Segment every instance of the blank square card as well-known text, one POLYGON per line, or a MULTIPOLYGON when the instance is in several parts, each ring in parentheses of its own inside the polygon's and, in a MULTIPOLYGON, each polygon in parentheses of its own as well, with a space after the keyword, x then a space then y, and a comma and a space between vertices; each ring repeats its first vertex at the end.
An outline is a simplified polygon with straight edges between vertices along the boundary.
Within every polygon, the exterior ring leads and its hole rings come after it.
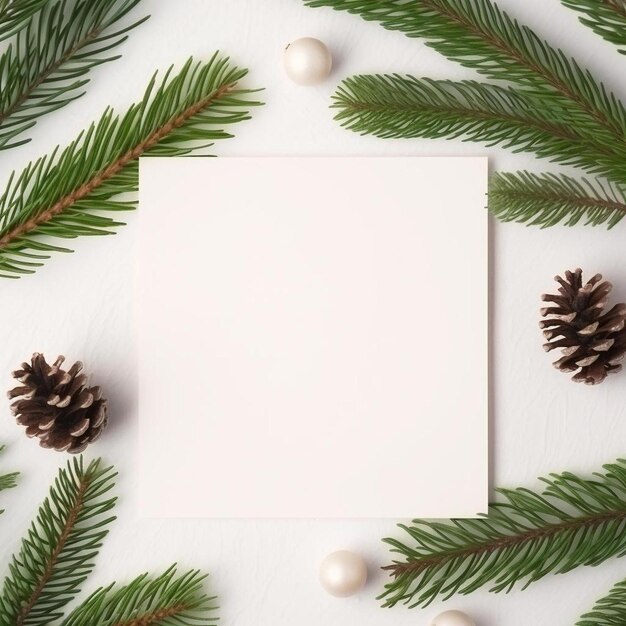
POLYGON ((488 313, 487 162, 486 158, 145 158, 141 160, 136 311, 139 349, 140 473, 139 503, 142 515, 152 517, 268 518, 364 518, 471 517, 487 508, 488 424, 488 313))

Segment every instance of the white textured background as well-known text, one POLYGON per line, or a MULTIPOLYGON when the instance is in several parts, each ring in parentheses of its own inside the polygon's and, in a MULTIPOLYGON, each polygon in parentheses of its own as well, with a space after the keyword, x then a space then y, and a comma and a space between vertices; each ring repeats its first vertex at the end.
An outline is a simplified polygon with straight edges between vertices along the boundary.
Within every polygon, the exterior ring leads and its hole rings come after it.
MULTIPOLYGON (((112 424, 108 432, 90 451, 116 464, 120 472, 118 516, 87 588, 115 579, 123 581, 144 570, 158 570, 173 561, 211 571, 211 589, 220 595, 222 623, 229 626, 348 626, 428 625, 441 606, 419 611, 379 609, 375 597, 384 580, 376 569, 390 558, 380 538, 398 534, 393 523, 297 521, 231 522, 194 521, 138 522, 133 506, 134 468, 137 446, 135 416, 135 365, 130 284, 135 216, 129 215, 129 226, 114 237, 77 241, 75 255, 58 256, 34 277, 0 284, 0 378, 3 389, 10 387, 9 372, 34 350, 81 359, 111 399, 112 424), (371 581, 361 594, 345 601, 329 597, 317 586, 316 569, 321 557, 342 546, 362 552, 371 562, 371 581)), ((64 144, 109 104, 123 108, 139 97, 152 70, 183 62, 190 54, 205 58, 217 47, 251 70, 247 85, 263 87, 266 106, 254 112, 254 119, 236 128, 237 138, 217 146, 218 155, 349 155, 486 154, 481 145, 422 141, 384 141, 350 134, 333 122, 328 100, 338 79, 357 72, 392 71, 439 77, 471 77, 471 73, 447 62, 422 44, 348 14, 304 7, 299 0, 144 0, 141 9, 154 15, 123 48, 124 59, 96 70, 87 96, 37 125, 30 145, 0 155, 0 179, 58 143, 64 144), (285 78, 281 65, 282 48, 292 39, 309 35, 324 39, 334 51, 336 67, 329 81, 317 88, 298 88, 285 78)), ((553 286, 552 275, 580 264, 589 274, 600 270, 616 284, 615 298, 626 300, 625 223, 610 232, 581 227, 540 230, 513 224, 493 224, 492 476, 499 485, 536 485, 535 476, 562 468, 588 472, 624 453, 626 375, 616 376, 598 388, 576 386, 553 368, 540 346, 542 340, 537 327, 539 295, 553 286)), ((465 609, 475 616, 480 626, 568 626, 620 577, 626 577, 626 562, 616 562, 539 582, 526 591, 498 597, 484 593, 449 601, 445 607, 465 609)), ((23 472, 19 488, 1 498, 8 511, 0 519, 0 560, 4 574, 7 562, 64 456, 40 448, 12 423, 5 400, 0 436, 9 446, 1 467, 23 472)), ((624 96, 625 58, 578 23, 576 16, 554 0, 502 0, 501 4, 577 57, 624 96)), ((489 150, 495 168, 547 168, 532 158, 489 150)), ((216 476, 190 476, 197 486, 197 498, 210 498, 216 476)), ((172 428, 184 428, 185 415, 172 415, 172 428)), ((185 220, 184 212, 173 210, 172 219, 185 220)), ((433 316, 432 332, 444 332, 433 316)))

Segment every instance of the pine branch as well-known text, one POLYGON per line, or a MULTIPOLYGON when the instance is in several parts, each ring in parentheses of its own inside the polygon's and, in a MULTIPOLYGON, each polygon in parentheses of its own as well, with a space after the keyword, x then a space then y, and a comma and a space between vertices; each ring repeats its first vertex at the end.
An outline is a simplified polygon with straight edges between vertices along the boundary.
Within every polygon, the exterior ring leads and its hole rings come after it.
POLYGON ((493 592, 509 591, 517 584, 528 585, 551 573, 564 573, 582 565, 597 565, 612 557, 626 555, 626 461, 620 459, 590 480, 569 473, 555 474, 541 480, 548 485, 541 494, 523 488, 497 490, 503 501, 490 505, 488 516, 475 520, 452 520, 448 522, 414 520, 411 526, 400 526, 409 536, 407 543, 392 538, 384 540, 405 559, 386 567, 394 577, 381 596, 388 607, 401 602, 413 607, 427 605, 437 598, 447 599, 455 593, 468 594, 489 584, 493 592))
POLYGON ((387 29, 398 30, 411 37, 424 37, 429 45, 448 58, 489 77, 513 83, 532 93, 543 95, 551 104, 548 110, 556 115, 556 121, 568 120, 598 146, 618 140, 622 149, 626 142, 626 110, 619 100, 575 61, 540 38, 529 28, 512 19, 489 0, 365 0, 304 0, 305 4, 313 7, 326 6, 359 14, 365 19, 378 21, 387 29))
POLYGON ((0 0, 0 42, 12 36, 25 26, 26 21, 51 0, 0 0))
POLYGON ((171 67, 159 84, 153 77, 143 99, 119 117, 108 108, 103 116, 59 154, 58 150, 30 164, 21 174, 12 176, 4 194, 0 199, 0 277, 17 277, 21 274, 33 272, 54 251, 70 251, 43 240, 42 236, 73 238, 78 236, 112 234, 112 229, 122 223, 104 216, 100 212, 134 209, 136 201, 119 195, 138 190, 138 157, 143 156, 181 156, 211 146, 213 141, 232 136, 220 128, 249 118, 248 108, 257 104, 246 97, 252 91, 238 89, 237 84, 248 72, 231 66, 228 59, 215 56, 207 62, 195 63, 190 59, 177 75, 171 77, 171 67))
MULTIPOLYGON (((15 487, 17 483, 17 477, 20 473, 15 472, 12 473, 0 475, 0 491, 15 487)), ((0 513, 4 511, 0 510, 0 513)))
POLYGON ((626 580, 615 585, 608 595, 597 601, 592 611, 585 614, 577 621, 576 626, 621 626, 626 623, 626 580))
MULTIPOLYGON (((592 29, 595 33, 619 47, 626 47, 626 0, 561 0, 564 5, 583 14, 580 18, 581 23, 592 29)), ((620 48, 619 52, 626 55, 626 50, 620 48)))
POLYGON ((147 16, 126 26, 117 25, 141 0, 54 0, 46 5, 17 36, 15 41, 0 58, 0 150, 27 143, 28 139, 16 140, 19 136, 32 127, 40 116, 61 108, 84 94, 83 88, 90 80, 88 76, 93 67, 120 58, 111 54, 111 50, 122 44, 127 38, 130 31, 146 20, 147 16))
POLYGON ((207 626, 216 623, 214 597, 208 597, 202 590, 203 581, 206 577, 194 570, 181 575, 176 573, 175 565, 159 576, 152 578, 145 574, 137 578, 128 585, 117 589, 113 585, 95 592, 62 622, 62 626, 144 626, 172 624, 183 626, 207 626))
POLYGON ((578 180, 564 175, 546 174, 539 175, 527 172, 497 173, 491 176, 489 190, 489 210, 501 221, 514 221, 547 227, 562 223, 571 227, 583 220, 585 224, 594 225, 607 224, 610 229, 617 224, 626 214, 626 194, 622 187, 598 180, 592 181, 585 179, 578 180))
POLYGON ((93 561, 107 532, 106 526, 115 518, 107 515, 115 505, 115 498, 109 498, 105 495, 113 487, 115 474, 110 468, 102 468, 97 460, 84 469, 82 457, 69 462, 65 469, 61 469, 48 497, 41 506, 37 517, 24 539, 19 553, 13 557, 0 596, 0 626, 45 626, 62 616, 62 609, 80 590, 80 586, 93 569, 93 561))
MULTIPOLYGON (((1 491, 15 487, 17 483, 18 472, 11 473, 0 475, 0 491, 1 491)), ((2 445, 0 448, 0 453, 6 448, 2 445)), ((4 513, 4 509, 0 509, 0 514, 4 513)))
POLYGON ((363 134, 372 134, 382 138, 463 138, 467 140, 483 142, 490 146, 499 144, 515 151, 528 151, 562 164, 579 166, 594 174, 600 174, 626 182, 622 158, 616 155, 610 146, 595 147, 570 124, 554 122, 544 112, 542 99, 506 88, 469 81, 458 82, 394 75, 359 75, 344 80, 335 93, 333 107, 340 110, 335 119, 348 129, 363 134))

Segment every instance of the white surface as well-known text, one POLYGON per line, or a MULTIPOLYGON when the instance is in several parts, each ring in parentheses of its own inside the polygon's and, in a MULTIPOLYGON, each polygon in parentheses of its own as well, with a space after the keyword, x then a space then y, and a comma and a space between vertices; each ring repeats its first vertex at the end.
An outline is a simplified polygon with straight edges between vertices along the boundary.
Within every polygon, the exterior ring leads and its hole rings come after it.
POLYGON ((146 517, 271 518, 333 518, 472 517, 487 510, 487 351, 487 164, 486 158, 147 158, 140 161, 137 304, 139 365, 140 475, 139 510, 146 517), (217 482, 209 499, 193 497, 195 486, 184 479, 193 474, 217 475, 228 467, 228 480, 217 482), (171 220, 171 207, 178 205, 195 228, 171 220), (171 429, 172 418, 186 414, 185 429, 171 429), (433 314, 444 333, 432 333, 433 314), (451 368, 450 355, 455 353, 464 355, 451 368), (177 241, 176 254, 162 253, 177 241))
MULTIPOLYGON (((223 626, 427 626, 441 610, 459 608, 476 618, 478 626, 569 626, 619 579, 626 577, 626 559, 548 579, 504 597, 480 592, 419 611, 379 609, 375 598, 385 579, 377 567, 391 558, 380 537, 403 535, 390 521, 337 522, 307 521, 276 522, 138 521, 133 505, 136 451, 136 358, 131 327, 131 257, 137 216, 128 216, 129 226, 114 237, 76 241, 76 254, 58 257, 32 279, 0 283, 2 306, 0 314, 0 371, 3 390, 10 386, 9 371, 35 349, 81 359, 110 396, 113 419, 108 433, 92 448, 91 455, 102 454, 120 469, 118 517, 98 560, 98 573, 84 586, 88 590, 114 579, 127 580, 141 570, 163 568, 173 561, 211 571, 211 589, 219 594, 223 626), (320 588, 316 573, 323 556, 340 547, 356 550, 370 560, 370 579, 363 593, 346 600, 333 599, 320 588)), ((546 162, 455 141, 383 141, 346 132, 333 122, 328 100, 339 78, 358 72, 393 71, 440 77, 473 77, 472 73, 449 63, 423 44, 348 14, 306 8, 297 0, 190 0, 183 1, 145 0, 142 4, 154 17, 123 47, 124 59, 97 70, 87 96, 38 125, 31 145, 0 155, 2 177, 59 142, 65 143, 108 104, 124 107, 138 97, 153 69, 184 60, 190 53, 205 57, 219 47, 252 70, 247 85, 267 87, 263 97, 267 105, 254 111, 254 119, 235 128, 237 138, 220 144, 215 152, 230 155, 340 155, 490 154, 492 167, 546 169, 546 162), (295 86, 284 74, 281 55, 287 42, 305 35, 320 37, 331 46, 337 63, 329 81, 314 89, 295 86)), ((492 475, 497 484, 537 486, 536 475, 563 469, 588 472, 624 453, 626 433, 626 375, 614 376, 597 388, 577 386, 550 366, 537 325, 540 294, 553 287, 552 275, 579 265, 591 273, 601 271, 616 284, 615 300, 626 301, 625 222, 611 232, 581 227, 540 230, 515 224, 494 224, 492 240, 493 289, 492 358, 492 475)), ((20 487, 2 499, 0 562, 6 563, 63 457, 38 447, 12 423, 6 404, 0 438, 10 445, 1 466, 23 471, 20 487)), ((626 59, 578 23, 576 16, 555 0, 501 0, 502 4, 567 50, 626 98, 623 76, 626 59)), ((192 476, 199 498, 210 498, 213 485, 224 476, 192 476)), ((180 415, 172 428, 183 428, 185 416, 180 415)))

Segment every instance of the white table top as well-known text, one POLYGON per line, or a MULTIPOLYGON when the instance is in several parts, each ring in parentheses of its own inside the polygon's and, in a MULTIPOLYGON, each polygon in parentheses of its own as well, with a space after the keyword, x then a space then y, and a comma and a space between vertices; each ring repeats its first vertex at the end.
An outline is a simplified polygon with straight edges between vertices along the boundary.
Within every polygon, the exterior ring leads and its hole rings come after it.
MULTIPOLYGON (((131 315, 131 280, 135 215, 128 214, 129 226, 114 237, 77 240, 75 255, 57 256, 34 277, 1 283, 0 342, 0 379, 5 390, 11 386, 9 372, 36 349, 53 358, 59 353, 81 360, 110 397, 111 425, 104 437, 88 451, 115 464, 120 471, 118 520, 113 526, 86 590, 115 579, 122 582, 145 570, 159 571, 174 561, 211 572, 211 590, 220 596, 222 623, 229 626, 307 626, 330 625, 391 626, 428 625, 441 606, 419 611, 378 609, 375 598, 385 578, 376 569, 390 558, 380 538, 399 534, 393 522, 249 521, 138 521, 133 502, 136 431, 135 356, 131 315), (371 582, 361 594, 345 601, 330 597, 317 585, 316 566, 327 553, 343 547, 361 552, 372 564, 371 582)), ((152 71, 182 61, 192 54, 204 58, 219 48, 251 71, 245 84, 267 88, 262 97, 267 104, 253 112, 253 119, 234 128, 237 138, 219 144, 214 152, 221 155, 345 155, 490 154, 494 168, 547 170, 550 166, 529 156, 516 156, 476 144, 439 141, 385 141, 344 131, 332 119, 329 98, 340 78, 356 73, 403 72, 442 78, 474 77, 416 41, 345 13, 305 8, 299 0, 227 0, 172 2, 144 0, 141 8, 154 16, 122 47, 122 60, 96 69, 87 96, 37 124, 31 145, 0 154, 0 178, 59 143, 64 144, 109 104, 122 108, 139 98, 152 71), (289 41, 302 36, 317 36, 332 48, 337 65, 330 79, 320 87, 300 88, 291 83, 282 72, 282 50, 289 41)), ((536 475, 566 469, 588 473, 623 454, 626 431, 625 373, 596 388, 576 385, 552 368, 537 325, 540 294, 553 288, 553 275, 580 266, 588 273, 601 272, 615 284, 614 301, 626 301, 623 237, 626 223, 610 231, 582 227, 541 230, 494 222, 492 231, 493 343, 491 367, 493 380, 492 479, 501 486, 536 485, 536 475)), ((474 615, 480 626, 570 625, 626 572, 626 561, 612 561, 597 569, 581 569, 568 575, 545 579, 524 592, 497 597, 483 592, 449 601, 444 607, 462 609, 474 615)), ((1 518, 0 562, 6 563, 65 456, 38 447, 11 421, 6 404, 0 425, 0 440, 9 444, 1 467, 23 472, 19 488, 1 497, 7 511, 1 518)), ((578 58, 624 97, 623 78, 626 59, 584 27, 556 0, 501 0, 503 5, 578 58)), ((194 476, 199 497, 210 498, 213 477, 194 476)))

